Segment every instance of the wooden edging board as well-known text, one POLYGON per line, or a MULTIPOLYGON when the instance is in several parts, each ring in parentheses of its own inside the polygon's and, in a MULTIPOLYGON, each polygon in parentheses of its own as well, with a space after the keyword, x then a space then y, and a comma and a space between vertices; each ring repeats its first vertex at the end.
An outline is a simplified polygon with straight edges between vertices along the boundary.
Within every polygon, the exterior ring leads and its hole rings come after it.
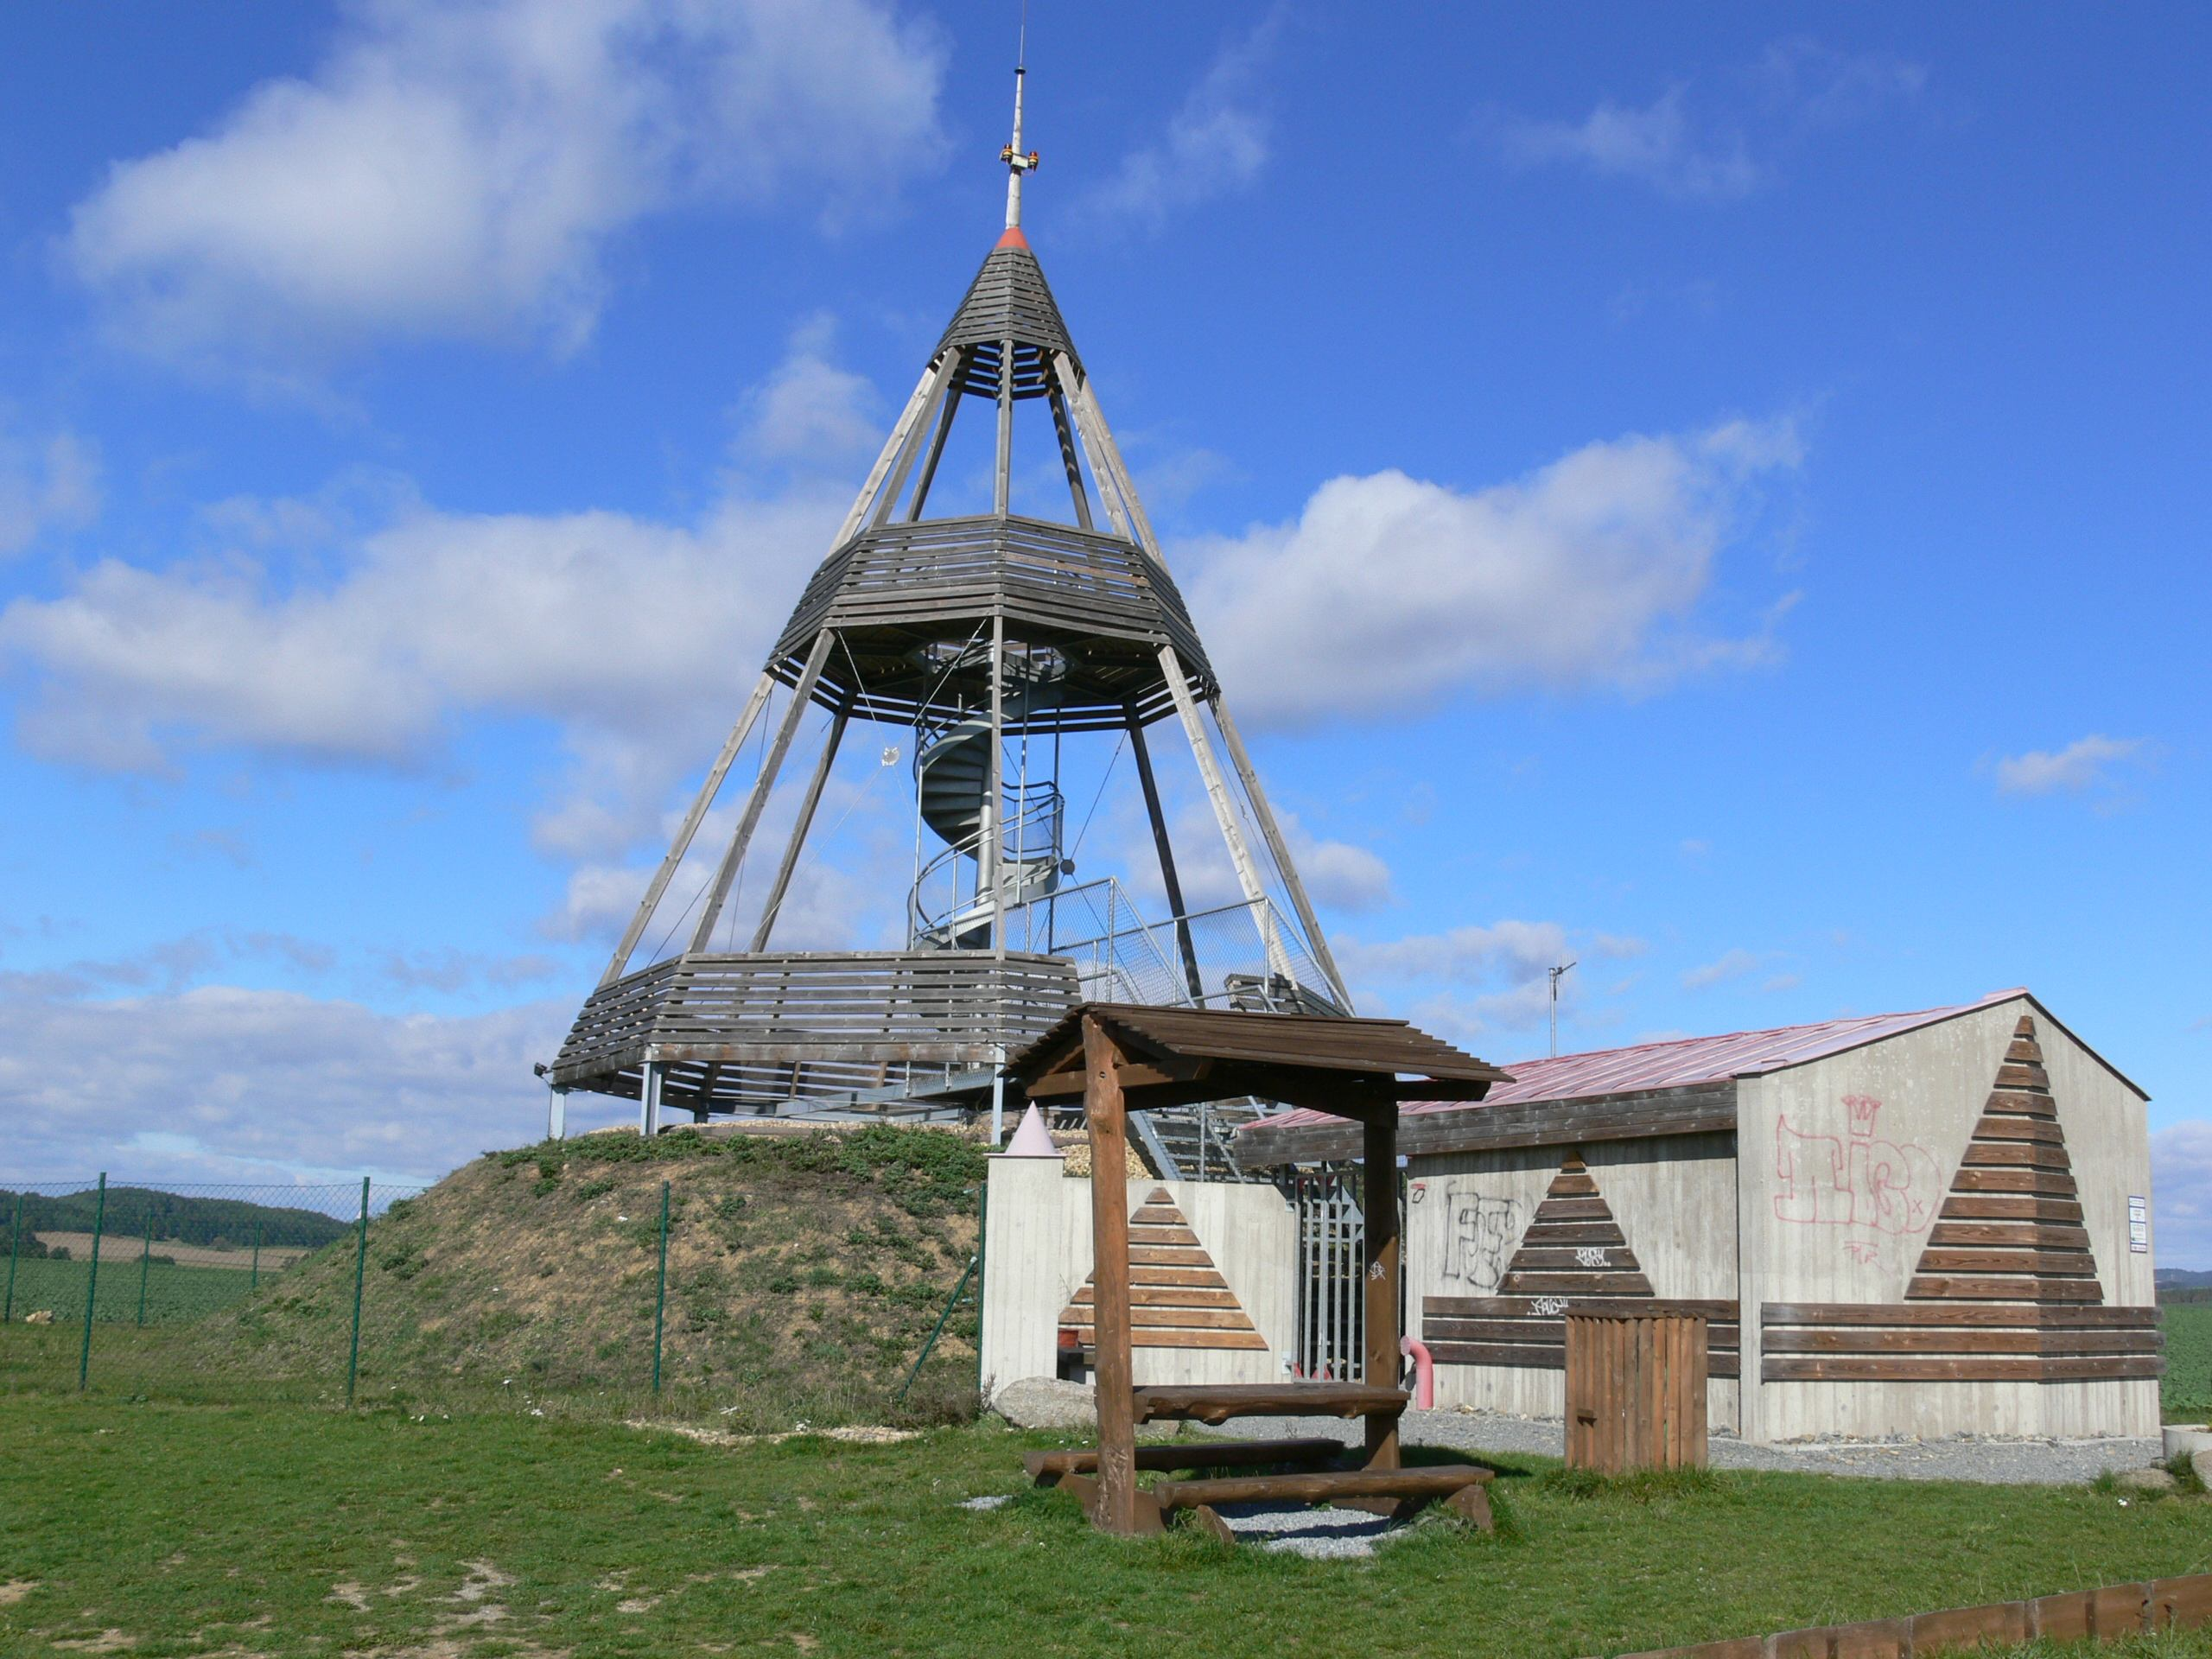
POLYGON ((1821 1659, 1847 1653, 1854 1659, 1903 1659, 2044 1639, 2057 1641, 2115 1641, 2128 1637, 2212 1625, 2212 1573, 2117 1585, 2025 1600, 1934 1611, 1891 1619, 1816 1627, 1624 1655, 1623 1659, 1821 1659))

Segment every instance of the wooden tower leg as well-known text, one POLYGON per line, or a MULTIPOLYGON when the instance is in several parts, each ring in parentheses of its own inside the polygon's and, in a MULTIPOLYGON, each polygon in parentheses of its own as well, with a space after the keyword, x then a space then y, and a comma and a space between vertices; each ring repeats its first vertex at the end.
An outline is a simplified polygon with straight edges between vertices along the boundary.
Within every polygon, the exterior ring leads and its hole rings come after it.
POLYGON ((842 709, 836 715, 793 824, 787 847, 749 948, 753 954, 765 951, 834 762, 849 721, 849 710, 842 709))
MULTIPOLYGON (((1370 1386, 1396 1387, 1401 1368, 1399 1317, 1402 1269, 1395 1143, 1397 1105, 1386 1099, 1370 1105, 1364 1121, 1363 1170, 1364 1223, 1363 1380, 1370 1386)), ((1366 1418, 1367 1464, 1370 1468, 1393 1469, 1400 1466, 1399 1421, 1395 1414, 1366 1418)))
POLYGON ((763 671, 741 715, 733 728, 616 949, 601 982, 603 986, 622 976, 634 950, 720 790, 729 768, 768 700, 775 683, 772 672, 763 671))
POLYGON ((716 873, 713 887, 688 949, 695 954, 709 949, 712 934, 802 716, 808 705, 836 635, 827 627, 817 633, 787 709, 747 800, 744 812, 716 873))
POLYGON ((1264 840, 1275 863, 1316 959, 1339 1003, 1347 1013, 1353 1012, 1353 1005, 1291 855, 1290 849, 1277 823, 1257 774, 1222 696, 1217 692, 1209 703, 1264 840))
POLYGON ((1095 1019, 1086 1015, 1082 1021, 1086 1070, 1084 1102, 1091 1160, 1095 1365, 1094 1387, 1099 1434, 1097 1496, 1091 1519, 1103 1530, 1128 1536, 1139 1530, 1135 1461, 1134 1387, 1129 1306, 1126 1109, 1118 1076, 1121 1052, 1095 1019))
POLYGON ((1189 994, 1194 1004, 1203 1003, 1205 990, 1185 902, 1141 721, 1132 709, 1128 717, 1128 738, 1160 861, 1163 886, 1173 921, 1189 994))
POLYGON ((1180 662, 1172 645, 1160 646, 1158 656, 1162 673, 1180 718, 1248 904, 1251 906, 1263 940, 1270 972, 1294 981, 1295 977, 1274 922, 1272 906, 1236 814, 1235 804, 1192 697, 1180 662))

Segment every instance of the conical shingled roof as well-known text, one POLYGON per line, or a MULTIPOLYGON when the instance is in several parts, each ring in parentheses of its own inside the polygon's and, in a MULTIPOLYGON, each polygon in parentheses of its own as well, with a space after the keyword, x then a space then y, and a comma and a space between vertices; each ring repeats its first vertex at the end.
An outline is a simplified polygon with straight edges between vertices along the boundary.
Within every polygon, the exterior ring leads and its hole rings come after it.
POLYGON ((939 342, 935 356, 950 348, 1001 342, 1009 339, 1041 348, 1047 353, 1065 353, 1080 366, 1080 359, 1037 258, 1018 230, 1012 230, 991 251, 939 342))

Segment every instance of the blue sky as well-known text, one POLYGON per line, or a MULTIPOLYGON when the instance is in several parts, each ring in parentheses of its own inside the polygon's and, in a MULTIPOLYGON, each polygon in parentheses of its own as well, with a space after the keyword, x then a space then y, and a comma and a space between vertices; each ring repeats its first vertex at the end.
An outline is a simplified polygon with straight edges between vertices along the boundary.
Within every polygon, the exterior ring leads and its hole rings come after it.
MULTIPOLYGON (((1072 8, 1038 3, 1031 21, 1029 228, 1365 1006, 1412 1014, 1506 1062, 1543 1048, 1542 968, 1572 955, 1562 1047, 1955 1002, 2024 983, 2153 1096, 2162 1261, 2212 1266, 2212 1136, 2199 1081, 2211 1058, 2203 528, 2212 499, 2203 274, 2212 258, 2202 8, 1072 8)), ((546 1057, 999 220, 1013 8, 384 0, 363 6, 55 7, 16 19, 0 86, 0 1082, 20 1175, 433 1174, 543 1122, 528 1062, 546 1057)), ((852 743, 788 918, 793 943, 873 942, 896 915, 905 772, 852 743)), ((1141 820, 1109 804, 1087 855, 1101 869, 1138 845, 1141 820)), ((1173 774, 1171 810, 1202 814, 1192 779, 1173 774)))

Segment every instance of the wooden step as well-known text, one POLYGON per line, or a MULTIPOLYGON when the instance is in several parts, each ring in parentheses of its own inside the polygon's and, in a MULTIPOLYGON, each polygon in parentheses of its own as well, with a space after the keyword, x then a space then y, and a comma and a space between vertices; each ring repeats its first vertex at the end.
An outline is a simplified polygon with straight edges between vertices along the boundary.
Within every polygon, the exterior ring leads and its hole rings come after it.
POLYGON ((1402 1412, 1411 1397, 1405 1390, 1357 1383, 1308 1382, 1267 1385, 1160 1385, 1134 1389, 1134 1421, 1193 1421, 1216 1425, 1236 1417, 1259 1415, 1363 1417, 1372 1415, 1395 1416, 1402 1412))
MULTIPOLYGON (((1191 1441, 1139 1446, 1135 1449, 1135 1467, 1140 1471, 1173 1471, 1207 1468, 1331 1462, 1344 1455, 1347 1449, 1340 1440, 1303 1438, 1270 1440, 1191 1441)), ((1033 1452, 1025 1454, 1025 1468, 1037 1484, 1051 1485, 1067 1474, 1096 1474, 1099 1454, 1095 1447, 1033 1452)))
POLYGON ((1491 1470, 1469 1464, 1413 1468, 1320 1471, 1275 1475, 1255 1475, 1159 1482, 1150 1491, 1163 1510, 1230 1503, 1284 1501, 1313 1503, 1340 1498, 1435 1498, 1447 1497, 1467 1486, 1486 1484, 1495 1477, 1491 1470))

